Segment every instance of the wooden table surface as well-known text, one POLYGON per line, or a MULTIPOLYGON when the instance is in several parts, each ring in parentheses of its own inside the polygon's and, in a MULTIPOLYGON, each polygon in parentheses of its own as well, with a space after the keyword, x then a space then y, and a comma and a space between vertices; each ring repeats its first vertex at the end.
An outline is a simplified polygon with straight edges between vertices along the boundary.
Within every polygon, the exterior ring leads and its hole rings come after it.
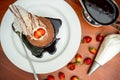
MULTIPOLYGON (((101 67, 94 73, 90 76, 87 75, 87 72, 91 65, 84 65, 86 64, 80 65, 80 64, 76 66, 76 69, 72 71, 69 70, 66 66, 57 71, 51 73, 45 74, 38 74, 38 76, 40 80, 45 80, 49 74, 54 76, 56 80, 60 80, 58 78, 58 74, 59 72, 63 72, 65 75, 65 80, 70 80, 71 77, 74 76, 74 75, 79 77, 80 79, 81 80, 120 80, 120 54, 118 54, 111 60, 107 63, 101 67)), ((88 48, 90 46, 94 46, 97 50, 101 42, 97 42, 95 39, 98 33, 103 32, 104 36, 108 35, 109 34, 117 33, 118 31, 112 27, 111 26, 96 28, 88 24, 83 18, 81 12, 82 9, 80 3, 79 4, 78 0, 68 0, 65 2, 68 2, 73 8, 77 14, 81 23, 82 35, 82 39, 85 36, 91 36, 92 38, 92 42, 88 44, 83 44, 81 43, 77 53, 83 56, 82 61, 87 57, 89 57, 93 59, 94 60, 95 55, 89 53, 88 48)), ((33 74, 23 71, 15 66, 16 65, 13 65, 6 56, 2 49, 1 45, 0 48, 0 80, 34 80, 33 74)), ((2 20, 2 18, 5 12, 8 8, 9 4, 11 4, 16 1, 14 0, 0 0, 0 23, 2 20)), ((120 0, 116 0, 117 3, 120 9, 120 0)), ((74 61, 75 58, 74 57, 71 61, 71 62, 74 61)))

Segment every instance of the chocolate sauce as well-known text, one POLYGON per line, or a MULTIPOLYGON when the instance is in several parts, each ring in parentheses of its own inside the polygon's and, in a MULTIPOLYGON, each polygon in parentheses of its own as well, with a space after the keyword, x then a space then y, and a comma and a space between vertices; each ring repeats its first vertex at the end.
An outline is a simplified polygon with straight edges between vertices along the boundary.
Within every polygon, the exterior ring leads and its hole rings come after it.
POLYGON ((31 51, 33 55, 39 58, 41 58, 45 52, 47 52, 52 55, 53 54, 55 53, 57 49, 56 46, 57 42, 61 39, 60 38, 56 38, 56 36, 59 32, 60 26, 62 25, 62 21, 59 19, 50 18, 46 17, 46 18, 50 20, 54 28, 55 32, 55 34, 54 32, 55 36, 53 40, 49 45, 42 47, 38 47, 33 45, 28 41, 26 36, 24 35, 22 35, 22 39, 25 44, 30 51, 31 51))
POLYGON ((115 22, 118 17, 119 13, 118 7, 114 4, 112 0, 82 0, 82 2, 85 8, 88 13, 93 19, 94 20, 98 23, 103 25, 107 25, 112 23, 115 22))

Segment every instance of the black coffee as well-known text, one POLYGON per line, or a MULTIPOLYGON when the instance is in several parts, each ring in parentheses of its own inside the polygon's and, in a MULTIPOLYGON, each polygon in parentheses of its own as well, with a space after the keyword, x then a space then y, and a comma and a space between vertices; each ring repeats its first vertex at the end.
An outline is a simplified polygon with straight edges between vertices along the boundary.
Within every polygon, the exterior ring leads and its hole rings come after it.
POLYGON ((102 25, 108 25, 114 22, 115 22, 118 17, 119 13, 118 7, 111 1, 113 0, 82 0, 82 2, 86 10, 91 17, 92 19, 93 17, 93 20, 102 25))

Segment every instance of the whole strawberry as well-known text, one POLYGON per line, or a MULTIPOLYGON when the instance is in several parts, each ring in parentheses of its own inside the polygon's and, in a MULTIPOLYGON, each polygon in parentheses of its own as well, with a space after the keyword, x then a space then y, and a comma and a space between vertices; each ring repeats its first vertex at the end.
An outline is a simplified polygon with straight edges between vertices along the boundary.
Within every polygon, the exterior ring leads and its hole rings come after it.
POLYGON ((84 43, 90 43, 92 39, 93 38, 89 36, 85 36, 82 41, 84 43))
POLYGON ((72 76, 70 80, 80 80, 78 76, 72 76))
POLYGON ((97 54, 97 50, 93 47, 89 47, 89 52, 93 54, 97 54))
POLYGON ((86 59, 85 57, 84 64, 89 65, 92 63, 92 59, 88 57, 86 59))
POLYGON ((47 80, 55 80, 55 77, 52 75, 48 75, 47 80))
POLYGON ((65 80, 65 74, 63 72, 59 72, 58 76, 60 80, 65 80))
POLYGON ((82 56, 80 54, 76 54, 75 58, 77 65, 79 62, 80 64, 82 60, 82 56))
POLYGON ((67 68, 70 70, 74 70, 76 67, 75 63, 73 62, 71 62, 67 64, 67 68))
POLYGON ((102 33, 99 33, 96 38, 96 39, 98 42, 102 41, 104 37, 102 33))

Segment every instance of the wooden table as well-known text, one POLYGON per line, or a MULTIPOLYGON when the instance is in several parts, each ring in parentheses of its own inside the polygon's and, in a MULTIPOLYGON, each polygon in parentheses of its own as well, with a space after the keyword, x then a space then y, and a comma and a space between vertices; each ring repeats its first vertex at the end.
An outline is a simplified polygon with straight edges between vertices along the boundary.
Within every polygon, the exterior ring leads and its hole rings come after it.
MULTIPOLYGON (((59 70, 51 73, 45 74, 38 74, 39 79, 42 80, 46 79, 48 75, 52 75, 55 76, 56 80, 60 80, 58 78, 58 74, 59 72, 63 72, 65 75, 65 80, 70 80, 70 77, 74 75, 78 76, 80 79, 81 80, 120 80, 120 54, 118 54, 111 60, 100 68, 94 73, 90 76, 87 75, 87 72, 90 67, 90 65, 84 65, 86 64, 80 65, 80 64, 76 66, 76 69, 72 71, 69 70, 66 66, 59 70)), ((87 35, 92 37, 92 42, 88 44, 80 44, 80 47, 77 53, 83 56, 82 63, 83 61, 86 57, 90 57, 90 58, 94 59, 95 55, 91 54, 90 53, 88 49, 89 46, 94 46, 97 50, 101 42, 97 42, 95 39, 98 33, 103 32, 104 36, 110 34, 117 33, 117 30, 110 26, 104 27, 96 28, 88 24, 83 18, 81 12, 81 8, 82 10, 80 3, 79 4, 78 0, 67 0, 67 1, 73 8, 77 14, 81 23, 82 34, 82 38, 87 35)), ((3 51, 1 45, 0 48, 0 80, 34 80, 33 75, 34 74, 28 73, 26 72, 21 70, 11 63, 3 51)), ((14 2, 16 0, 0 0, 0 23, 1 21, 3 16, 8 7, 8 5, 14 2)), ((117 3, 120 8, 120 0, 116 0, 117 3)), ((75 58, 74 57, 71 61, 71 62, 74 61, 75 58)), ((78 37, 80 37, 79 35, 78 37)))

